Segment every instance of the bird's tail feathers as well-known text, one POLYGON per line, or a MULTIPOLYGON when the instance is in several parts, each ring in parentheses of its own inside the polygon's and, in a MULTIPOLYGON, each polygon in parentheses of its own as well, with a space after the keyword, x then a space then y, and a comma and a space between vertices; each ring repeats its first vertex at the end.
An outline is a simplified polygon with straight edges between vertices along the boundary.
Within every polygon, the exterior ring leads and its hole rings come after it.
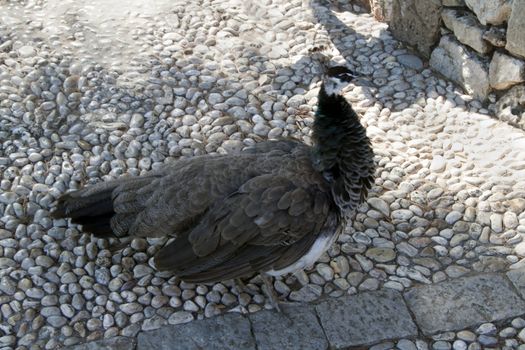
POLYGON ((76 191, 65 194, 58 199, 55 210, 50 214, 54 219, 70 217, 74 223, 83 225, 83 230, 94 234, 98 237, 107 237, 112 235, 112 232, 110 223, 111 217, 115 214, 113 209, 112 196, 113 190, 119 185, 114 183, 102 183, 76 191))

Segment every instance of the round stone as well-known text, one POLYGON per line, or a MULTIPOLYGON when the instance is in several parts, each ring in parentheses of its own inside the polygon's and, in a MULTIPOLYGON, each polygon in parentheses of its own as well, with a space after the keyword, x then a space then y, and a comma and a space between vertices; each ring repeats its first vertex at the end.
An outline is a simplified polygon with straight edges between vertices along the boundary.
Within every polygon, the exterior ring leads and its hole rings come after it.
POLYGON ((430 170, 436 173, 440 173, 444 171, 446 167, 446 159, 441 156, 434 156, 430 165, 430 170))
POLYGON ((418 57, 414 55, 408 54, 403 54, 396 57, 399 62, 400 63, 405 66, 412 69, 416 70, 420 70, 423 68, 423 64, 422 60, 418 57))
POLYGON ((455 350, 467 350, 467 346, 468 347, 466 342, 462 340, 456 340, 452 345, 452 349, 455 350))
POLYGON ((512 327, 517 328, 515 329, 520 329, 525 328, 525 319, 518 317, 519 318, 514 318, 511 322, 512 327))
POLYGON ((21 57, 26 58, 33 57, 36 53, 35 49, 31 46, 25 45, 27 46, 23 46, 18 49, 18 52, 21 57))
POLYGON ((407 339, 401 339, 396 345, 399 350, 417 350, 417 347, 415 343, 407 339))
POLYGON ((269 132, 271 129, 270 127, 264 124, 260 123, 254 125, 253 131, 256 135, 263 136, 263 137, 267 136, 269 132))
POLYGON ((411 211, 406 209, 401 209, 397 210, 394 210, 392 213, 392 218, 395 219, 399 220, 406 221, 413 217, 414 215, 415 214, 411 211))
POLYGON ((514 247, 515 254, 521 257, 525 257, 525 242, 522 242, 518 244, 514 247))
POLYGON ((388 204, 383 200, 379 198, 375 197, 374 197, 367 199, 368 204, 373 208, 379 211, 380 212, 386 217, 390 216, 390 208, 388 204))
POLYGON ((525 328, 521 330, 518 334, 518 338, 523 342, 525 342, 525 328))
POLYGON ((319 263, 321 264, 317 264, 316 269, 320 276, 321 275, 325 281, 330 281, 332 280, 334 276, 334 272, 330 266, 326 265, 327 264, 319 263))
POLYGON ((66 318, 62 316, 51 316, 47 317, 47 322, 52 326, 56 328, 59 328, 65 325, 67 322, 66 318))
POLYGON ((499 336, 503 338, 505 338, 514 337, 517 333, 516 329, 512 327, 506 327, 498 333, 499 336))
POLYGON ((169 317, 168 322, 169 324, 174 325, 185 323, 192 321, 194 317, 191 312, 182 311, 178 311, 174 313, 169 317))
POLYGON ((369 258, 377 262, 381 263, 385 263, 393 260, 396 258, 396 254, 394 250, 389 248, 371 248, 366 251, 365 255, 369 258))
POLYGON ((442 341, 437 341, 432 344, 432 349, 435 350, 449 350, 451 349, 451 345, 449 342, 440 340, 442 341))
POLYGON ((484 335, 488 335, 495 334, 497 330, 496 326, 494 324, 490 323, 483 323, 476 329, 476 333, 479 334, 484 335))
POLYGON ((452 225, 458 221, 463 217, 463 214, 459 212, 455 211, 451 211, 445 218, 445 221, 450 225, 452 225))

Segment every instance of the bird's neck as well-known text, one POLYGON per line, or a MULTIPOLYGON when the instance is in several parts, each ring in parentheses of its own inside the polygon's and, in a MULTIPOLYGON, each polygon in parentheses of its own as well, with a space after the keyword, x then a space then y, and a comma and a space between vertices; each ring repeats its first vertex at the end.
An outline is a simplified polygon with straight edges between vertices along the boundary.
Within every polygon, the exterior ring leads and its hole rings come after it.
POLYGON ((341 197, 335 201, 342 210, 345 206, 351 212, 363 198, 370 183, 373 172, 373 152, 365 129, 361 124, 358 116, 349 103, 343 96, 336 94, 328 94, 323 83, 318 96, 318 107, 313 128, 313 138, 315 143, 313 149, 313 159, 314 167, 323 174, 328 181, 332 183, 332 191, 335 197, 341 197))

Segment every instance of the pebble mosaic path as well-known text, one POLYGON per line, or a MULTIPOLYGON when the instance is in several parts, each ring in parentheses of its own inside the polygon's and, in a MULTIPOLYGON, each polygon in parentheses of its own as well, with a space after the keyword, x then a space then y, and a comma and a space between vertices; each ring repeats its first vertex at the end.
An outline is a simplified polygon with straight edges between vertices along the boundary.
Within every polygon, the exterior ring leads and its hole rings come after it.
POLYGON ((0 1, 0 350, 40 350, 73 346, 96 347, 98 341, 143 348, 155 334, 170 328, 181 342, 196 326, 206 329, 200 337, 216 337, 212 330, 236 319, 232 333, 240 337, 213 339, 219 344, 238 341, 248 347, 279 346, 279 342, 325 347, 362 347, 412 349, 436 349, 525 348, 525 324, 521 290, 525 281, 517 271, 525 267, 525 132, 490 118, 489 108, 432 72, 424 61, 391 36, 387 26, 344 1, 270 0, 153 0, 95 0, 88 2, 69 0, 0 1), (183 157, 236 152, 266 138, 292 137, 309 143, 319 84, 317 69, 308 50, 323 43, 334 61, 371 77, 378 88, 353 87, 346 96, 361 115, 376 152, 377 178, 366 203, 360 206, 352 222, 326 254, 308 270, 273 280, 281 300, 302 305, 288 311, 291 327, 275 328, 275 322, 286 316, 271 313, 258 276, 244 281, 251 293, 239 292, 231 280, 211 285, 193 285, 154 270, 151 258, 166 239, 134 239, 129 246, 116 253, 108 240, 96 239, 65 220, 52 220, 49 214, 57 197, 68 190, 128 174, 136 176, 183 157), (266 331, 285 335, 265 338, 266 331))

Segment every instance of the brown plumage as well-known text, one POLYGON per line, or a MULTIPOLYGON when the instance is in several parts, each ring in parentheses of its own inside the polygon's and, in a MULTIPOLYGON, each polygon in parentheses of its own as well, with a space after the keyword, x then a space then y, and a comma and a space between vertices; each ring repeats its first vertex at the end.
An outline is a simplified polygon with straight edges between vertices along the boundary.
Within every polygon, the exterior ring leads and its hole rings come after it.
POLYGON ((202 156, 180 160, 157 171, 141 177, 124 177, 65 194, 58 201, 53 217, 71 217, 73 223, 83 224, 83 230, 101 237, 151 237, 176 236, 175 240, 163 247, 154 257, 157 269, 171 271, 186 281, 199 282, 211 282, 248 276, 259 271, 277 275, 293 271, 314 262, 330 245, 359 202, 364 199, 372 180, 373 166, 373 154, 363 128, 348 102, 339 95, 335 85, 328 88, 328 83, 333 84, 350 79, 349 70, 340 69, 328 74, 320 93, 314 133, 316 144, 313 148, 299 142, 288 140, 262 142, 238 154, 218 156, 202 156))

